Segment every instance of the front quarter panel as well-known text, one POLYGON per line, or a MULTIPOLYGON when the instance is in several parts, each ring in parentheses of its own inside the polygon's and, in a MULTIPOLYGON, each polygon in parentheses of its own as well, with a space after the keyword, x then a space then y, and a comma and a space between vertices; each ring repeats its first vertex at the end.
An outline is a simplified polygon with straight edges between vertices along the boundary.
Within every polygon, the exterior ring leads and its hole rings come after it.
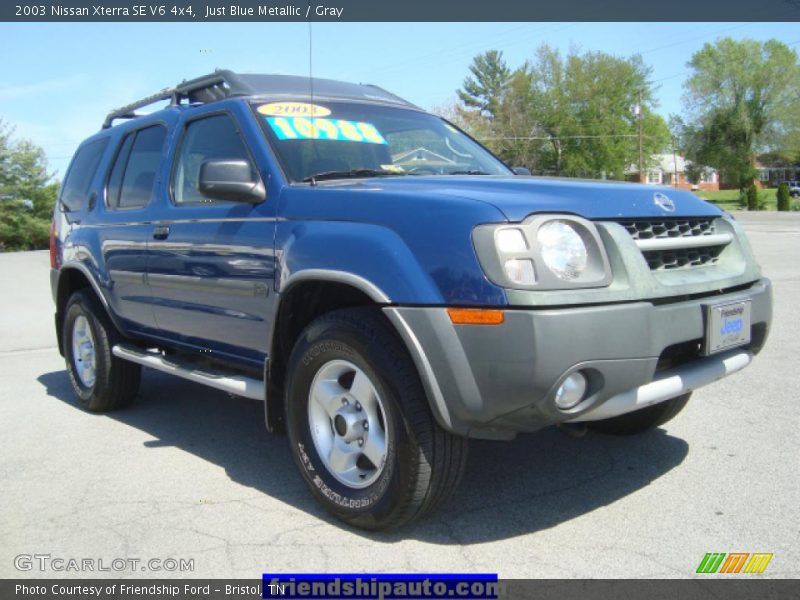
POLYGON ((278 225, 277 242, 281 267, 277 279, 277 290, 282 291, 291 283, 307 278, 332 278, 359 288, 374 300, 384 303, 415 303, 438 304, 443 301, 441 294, 430 277, 423 270, 410 250, 393 231, 377 225, 336 221, 288 221, 278 225))
POLYGON ((363 279, 381 290, 388 303, 412 305, 463 305, 470 306, 505 305, 506 299, 504 291, 487 280, 479 264, 472 243, 471 230, 480 223, 503 221, 502 213, 487 204, 464 199, 432 200, 421 194, 392 194, 383 189, 380 182, 369 182, 362 185, 349 185, 337 188, 289 186, 282 196, 276 236, 276 254, 280 263, 277 288, 281 291, 288 279, 305 270, 328 270, 346 273, 363 279))

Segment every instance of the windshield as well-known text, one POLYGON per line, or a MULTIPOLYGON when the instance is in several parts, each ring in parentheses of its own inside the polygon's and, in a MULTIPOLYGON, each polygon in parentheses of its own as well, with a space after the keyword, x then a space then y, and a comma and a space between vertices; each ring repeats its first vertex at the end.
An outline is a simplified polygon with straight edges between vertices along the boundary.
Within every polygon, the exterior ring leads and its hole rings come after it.
POLYGON ((508 175, 512 173, 505 165, 463 133, 439 117, 414 110, 349 102, 318 102, 313 104, 296 102, 277 102, 253 104, 253 109, 285 172, 292 181, 309 181, 318 176, 325 178, 416 175, 508 175))

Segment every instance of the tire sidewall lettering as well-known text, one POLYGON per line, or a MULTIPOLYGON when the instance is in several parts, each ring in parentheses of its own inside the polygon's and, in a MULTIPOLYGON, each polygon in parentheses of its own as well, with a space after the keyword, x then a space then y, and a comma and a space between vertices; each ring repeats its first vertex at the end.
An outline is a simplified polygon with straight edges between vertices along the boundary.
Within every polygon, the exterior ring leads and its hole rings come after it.
POLYGON ((392 471, 391 454, 387 458, 387 463, 381 476, 374 484, 365 490, 355 491, 360 492, 368 491, 367 495, 360 497, 352 497, 343 493, 344 486, 338 485, 339 491, 335 490, 322 478, 329 476, 323 466, 319 471, 305 449, 305 445, 301 442, 297 442, 297 448, 304 471, 311 482, 326 499, 342 508, 357 510, 368 508, 381 500, 391 480, 392 471))
POLYGON ((302 362, 303 366, 308 366, 322 354, 328 352, 335 353, 339 352, 348 356, 353 356, 357 354, 348 346, 342 343, 334 341, 325 341, 312 346, 307 353, 303 355, 302 362))

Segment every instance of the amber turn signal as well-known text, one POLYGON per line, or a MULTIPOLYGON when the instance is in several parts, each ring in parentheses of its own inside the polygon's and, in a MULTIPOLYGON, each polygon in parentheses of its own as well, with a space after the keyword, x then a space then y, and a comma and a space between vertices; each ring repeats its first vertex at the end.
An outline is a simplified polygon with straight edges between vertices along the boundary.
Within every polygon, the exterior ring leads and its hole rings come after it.
POLYGON ((504 323, 504 311, 493 309, 448 308, 447 311, 452 323, 460 325, 498 325, 504 323))

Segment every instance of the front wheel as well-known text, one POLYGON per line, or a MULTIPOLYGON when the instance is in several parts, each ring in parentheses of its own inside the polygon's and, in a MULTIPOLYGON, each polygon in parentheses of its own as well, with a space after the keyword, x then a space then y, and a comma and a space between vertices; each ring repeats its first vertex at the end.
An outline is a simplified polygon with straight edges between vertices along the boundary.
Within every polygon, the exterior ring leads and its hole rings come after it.
POLYGON ((685 394, 660 403, 625 414, 602 420, 587 422, 589 428, 603 433, 615 435, 630 435, 639 434, 664 424, 674 418, 687 404, 691 396, 691 392, 685 394))
POLYGON ((404 347, 378 311, 370 309, 346 309, 327 314, 314 321, 300 336, 289 361, 285 411, 288 435, 295 461, 317 500, 334 516, 354 526, 376 530, 397 527, 418 518, 442 503, 457 486, 466 463, 467 439, 445 432, 435 421, 415 368, 404 347))

